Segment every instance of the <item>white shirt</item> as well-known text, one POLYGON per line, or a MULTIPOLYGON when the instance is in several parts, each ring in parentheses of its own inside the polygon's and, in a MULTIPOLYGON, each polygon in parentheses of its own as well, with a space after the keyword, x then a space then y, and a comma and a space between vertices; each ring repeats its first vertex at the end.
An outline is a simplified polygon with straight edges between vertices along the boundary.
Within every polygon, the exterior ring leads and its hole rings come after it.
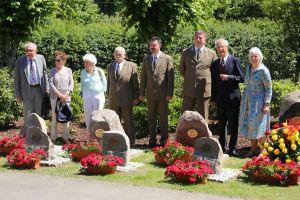
POLYGON ((119 71, 121 71, 124 64, 124 59, 121 63, 117 63, 119 66, 119 71))
POLYGON ((34 69, 35 69, 35 73, 36 81, 35 83, 31 83, 31 79, 30 66, 30 59, 27 58, 27 70, 28 74, 27 79, 28 79, 28 83, 33 85, 38 84, 40 84, 40 80, 38 71, 37 64, 35 58, 31 59, 34 61, 32 61, 34 69))
MULTIPOLYGON (((206 46, 202 46, 200 49, 200 52, 203 52, 205 47, 206 46)), ((195 48, 195 52, 197 52, 199 48, 198 49, 195 45, 194 48, 195 48)))
POLYGON ((158 59, 161 53, 161 51, 160 51, 155 55, 156 54, 152 54, 153 59, 155 56, 157 60, 158 59))
MULTIPOLYGON (((226 62, 228 58, 229 54, 227 54, 223 59, 224 61, 224 65, 226 65, 226 62)), ((220 62, 221 60, 222 58, 220 58, 220 62)))

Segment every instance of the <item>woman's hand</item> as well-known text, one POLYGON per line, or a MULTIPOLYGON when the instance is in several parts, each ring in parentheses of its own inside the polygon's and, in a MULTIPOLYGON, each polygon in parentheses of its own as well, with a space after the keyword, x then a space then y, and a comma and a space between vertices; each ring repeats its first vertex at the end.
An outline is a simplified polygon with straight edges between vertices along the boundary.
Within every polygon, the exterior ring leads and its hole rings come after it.
POLYGON ((268 114, 266 113, 270 112, 270 106, 268 105, 264 105, 263 110, 263 114, 268 114))

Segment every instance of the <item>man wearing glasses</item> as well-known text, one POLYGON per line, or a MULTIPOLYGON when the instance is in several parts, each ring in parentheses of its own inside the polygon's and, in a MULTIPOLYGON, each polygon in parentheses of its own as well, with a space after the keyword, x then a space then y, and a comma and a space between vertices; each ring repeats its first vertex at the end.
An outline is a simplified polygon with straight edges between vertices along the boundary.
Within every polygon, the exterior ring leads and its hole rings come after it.
POLYGON ((49 86, 47 72, 46 62, 44 56, 37 54, 37 44, 29 42, 25 44, 25 55, 19 58, 16 62, 14 72, 14 90, 15 96, 18 102, 23 103, 24 121, 28 115, 32 113, 35 113, 41 116, 42 110, 43 96, 45 93, 49 93, 49 86))

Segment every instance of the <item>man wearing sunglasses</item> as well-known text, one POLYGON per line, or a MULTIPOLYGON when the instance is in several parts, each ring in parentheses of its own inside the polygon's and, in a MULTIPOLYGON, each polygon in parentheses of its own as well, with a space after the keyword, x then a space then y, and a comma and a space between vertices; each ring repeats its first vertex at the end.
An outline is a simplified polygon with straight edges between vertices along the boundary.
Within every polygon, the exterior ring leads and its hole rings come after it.
POLYGON ((46 62, 44 56, 37 54, 37 45, 31 42, 25 43, 25 55, 19 58, 16 62, 14 72, 14 90, 15 96, 18 102, 23 103, 24 121, 28 115, 32 113, 35 113, 41 116, 43 99, 44 94, 49 93, 49 86, 47 72, 46 62))

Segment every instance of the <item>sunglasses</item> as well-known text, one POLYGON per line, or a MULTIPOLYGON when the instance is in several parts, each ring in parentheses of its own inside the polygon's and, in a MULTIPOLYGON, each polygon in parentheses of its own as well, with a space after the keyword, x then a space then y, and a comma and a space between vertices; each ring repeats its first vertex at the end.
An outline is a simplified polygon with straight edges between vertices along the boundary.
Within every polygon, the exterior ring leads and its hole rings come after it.
POLYGON ((60 62, 64 60, 62 59, 56 59, 53 61, 58 62, 60 62))

